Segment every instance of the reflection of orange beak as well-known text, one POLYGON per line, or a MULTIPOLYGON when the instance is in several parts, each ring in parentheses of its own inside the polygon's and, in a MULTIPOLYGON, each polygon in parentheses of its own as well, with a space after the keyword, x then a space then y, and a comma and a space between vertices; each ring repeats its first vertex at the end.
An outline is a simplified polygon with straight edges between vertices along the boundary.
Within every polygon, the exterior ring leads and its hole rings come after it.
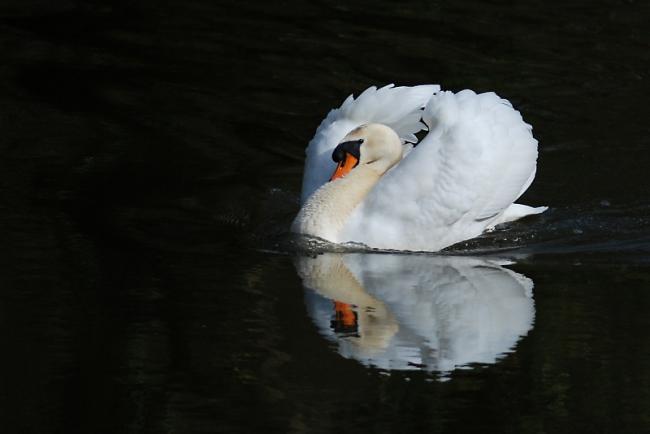
POLYGON ((330 179, 330 181, 343 177, 351 171, 358 163, 358 159, 354 156, 347 152, 344 159, 338 163, 337 167, 330 179))
POLYGON ((356 325, 356 316, 350 304, 345 303, 337 301, 335 301, 335 316, 337 320, 341 322, 342 325, 349 327, 356 325))
POLYGON ((334 304, 335 315, 332 324, 334 331, 338 333, 358 333, 357 314, 353 309, 351 304, 335 301, 334 304))

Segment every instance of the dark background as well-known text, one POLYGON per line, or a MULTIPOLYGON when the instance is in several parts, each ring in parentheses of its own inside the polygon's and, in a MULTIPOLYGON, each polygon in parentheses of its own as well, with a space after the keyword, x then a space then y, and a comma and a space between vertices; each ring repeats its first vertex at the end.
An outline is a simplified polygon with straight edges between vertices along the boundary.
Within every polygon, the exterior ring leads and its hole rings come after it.
POLYGON ((0 349, 0 429, 6 433, 319 432, 644 432, 650 424, 650 342, 648 338, 650 219, 648 188, 650 3, 643 1, 588 0, 559 2, 477 1, 246 2, 224 1, 49 2, 4 0, 0 6, 0 349), (426 373, 388 375, 339 357, 318 334, 304 310, 302 288, 282 239, 298 206, 304 148, 324 115, 351 93, 386 83, 408 84, 437 83, 450 90, 495 91, 518 107, 540 142, 538 177, 521 202, 552 207, 543 217, 504 229, 463 246, 478 251, 506 248, 519 260, 512 268, 535 280, 536 326, 511 355, 495 365, 458 372, 445 383, 426 373))

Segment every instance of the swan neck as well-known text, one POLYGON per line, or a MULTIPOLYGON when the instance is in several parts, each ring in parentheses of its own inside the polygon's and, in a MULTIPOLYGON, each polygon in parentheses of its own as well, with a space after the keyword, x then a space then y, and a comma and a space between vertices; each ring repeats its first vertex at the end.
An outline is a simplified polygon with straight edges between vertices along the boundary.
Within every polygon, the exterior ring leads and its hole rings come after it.
POLYGON ((322 238, 331 242, 338 243, 347 241, 339 238, 345 224, 354 210, 363 200, 380 178, 381 174, 367 166, 359 166, 344 177, 323 185, 310 197, 300 211, 292 227, 292 231, 322 238))

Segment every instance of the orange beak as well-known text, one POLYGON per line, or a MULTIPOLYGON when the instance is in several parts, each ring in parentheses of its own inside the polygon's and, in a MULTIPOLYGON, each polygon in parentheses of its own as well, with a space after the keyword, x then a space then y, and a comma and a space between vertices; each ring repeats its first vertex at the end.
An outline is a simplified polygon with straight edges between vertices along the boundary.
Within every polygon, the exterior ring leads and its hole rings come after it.
POLYGON ((344 159, 338 163, 337 167, 330 179, 330 181, 343 177, 351 171, 357 165, 359 160, 354 156, 347 152, 344 159))

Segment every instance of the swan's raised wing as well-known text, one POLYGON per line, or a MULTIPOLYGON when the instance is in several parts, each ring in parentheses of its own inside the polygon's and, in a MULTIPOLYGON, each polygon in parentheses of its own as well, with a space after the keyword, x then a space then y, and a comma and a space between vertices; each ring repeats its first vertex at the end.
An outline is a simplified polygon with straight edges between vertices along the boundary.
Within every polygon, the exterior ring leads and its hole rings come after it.
POLYGON ((456 93, 440 92, 433 96, 425 109, 423 118, 431 130, 418 146, 382 178, 352 215, 344 229, 343 239, 363 243, 371 247, 382 248, 435 251, 460 241, 477 236, 487 227, 494 224, 531 183, 536 170, 537 142, 532 135, 531 128, 509 102, 492 93, 477 94, 469 90, 456 93))
POLYGON ((404 142, 417 143, 416 133, 423 129, 424 125, 420 121, 422 114, 422 109, 430 99, 432 94, 441 88, 437 85, 423 85, 411 87, 396 87, 392 84, 378 89, 374 86, 367 89, 356 98, 350 95, 338 109, 332 109, 321 123, 306 150, 306 155, 301 198, 301 203, 305 202, 308 197, 323 184, 328 181, 336 165, 331 158, 332 151, 345 135, 355 128, 363 124, 372 122, 385 124, 393 128, 404 142))

